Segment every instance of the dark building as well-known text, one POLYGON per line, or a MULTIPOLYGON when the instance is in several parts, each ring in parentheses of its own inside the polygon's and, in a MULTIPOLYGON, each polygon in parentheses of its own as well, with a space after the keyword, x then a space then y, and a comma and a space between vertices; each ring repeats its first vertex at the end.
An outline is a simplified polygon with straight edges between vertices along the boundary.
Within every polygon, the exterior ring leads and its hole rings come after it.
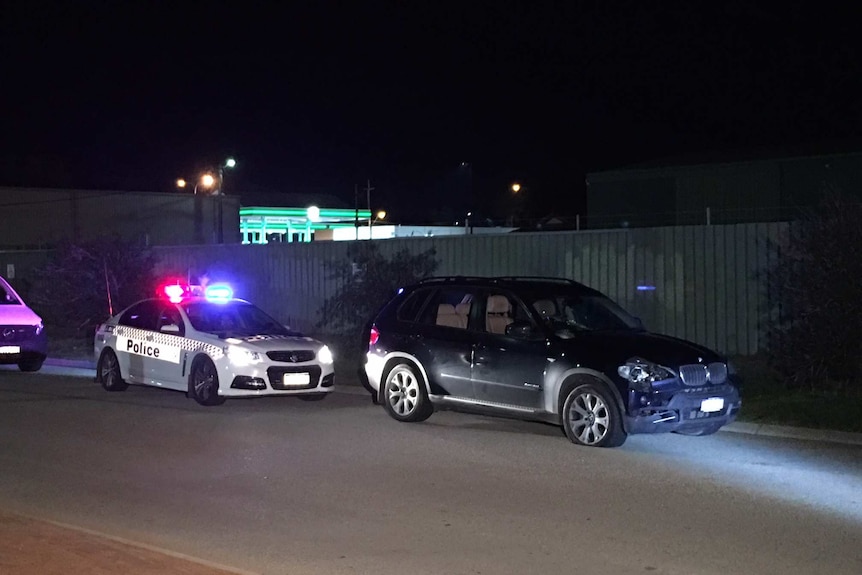
POLYGON ((581 225, 591 228, 636 227, 699 224, 720 224, 787 220, 797 218, 803 209, 815 206, 827 190, 835 190, 858 198, 862 193, 862 153, 847 153, 691 163, 667 163, 663 165, 640 166, 587 174, 587 204, 588 220, 581 225))
POLYGON ((118 235, 124 239, 139 241, 147 245, 186 245, 240 242, 239 217, 240 197, 228 195, 205 195, 201 194, 23 188, 0 188, 0 249, 16 249, 49 247, 62 240, 84 241, 105 235, 118 235))

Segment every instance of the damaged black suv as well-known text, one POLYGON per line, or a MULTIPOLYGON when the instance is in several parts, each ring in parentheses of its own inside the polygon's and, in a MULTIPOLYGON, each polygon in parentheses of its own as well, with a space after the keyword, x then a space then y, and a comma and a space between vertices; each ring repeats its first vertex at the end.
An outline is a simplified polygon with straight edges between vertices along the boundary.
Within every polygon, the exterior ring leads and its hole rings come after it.
POLYGON ((545 421, 561 425, 572 443, 611 448, 623 444, 628 434, 667 432, 708 436, 735 419, 741 404, 736 375, 721 355, 694 343, 646 331, 639 320, 598 291, 569 279, 518 277, 475 278, 469 277, 430 278, 400 290, 370 322, 368 348, 364 360, 365 386, 393 418, 404 423, 426 420, 436 409, 455 409, 545 421))

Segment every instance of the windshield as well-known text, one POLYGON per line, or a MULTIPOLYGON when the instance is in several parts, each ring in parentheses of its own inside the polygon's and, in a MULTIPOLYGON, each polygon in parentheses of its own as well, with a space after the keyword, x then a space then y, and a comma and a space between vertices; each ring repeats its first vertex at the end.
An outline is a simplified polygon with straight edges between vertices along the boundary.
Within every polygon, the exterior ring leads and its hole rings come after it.
POLYGON ((571 337, 574 332, 585 331, 600 331, 641 330, 642 326, 639 320, 632 316, 620 306, 608 298, 600 295, 584 294, 563 294, 534 300, 529 302, 537 313, 556 334, 561 337, 571 337))
POLYGON ((1 277, 0 279, 0 305, 8 304, 9 305, 19 305, 20 302, 15 295, 12 289, 5 282, 1 277))
POLYGON ((188 302, 182 306, 187 315, 192 326, 195 330, 214 334, 224 337, 238 337, 260 335, 289 335, 294 336, 301 335, 286 327, 252 304, 245 302, 232 301, 224 303, 206 302, 188 302))

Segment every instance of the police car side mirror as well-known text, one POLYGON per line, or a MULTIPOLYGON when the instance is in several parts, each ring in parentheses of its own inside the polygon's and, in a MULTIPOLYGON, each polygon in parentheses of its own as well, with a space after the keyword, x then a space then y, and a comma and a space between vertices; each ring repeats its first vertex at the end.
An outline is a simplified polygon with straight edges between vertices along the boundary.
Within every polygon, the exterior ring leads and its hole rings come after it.
POLYGON ((160 327, 160 332, 164 333, 175 334, 180 334, 180 326, 176 324, 167 324, 160 327))

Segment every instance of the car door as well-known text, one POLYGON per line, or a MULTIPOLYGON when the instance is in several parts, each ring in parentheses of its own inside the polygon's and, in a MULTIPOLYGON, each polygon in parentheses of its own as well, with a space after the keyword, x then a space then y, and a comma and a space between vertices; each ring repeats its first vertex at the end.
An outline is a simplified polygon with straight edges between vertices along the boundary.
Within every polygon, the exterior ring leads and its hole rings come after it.
POLYGON ((468 317, 470 302, 474 299, 476 292, 468 288, 453 286, 438 289, 430 297, 418 319, 415 329, 418 346, 418 357, 427 373, 432 394, 438 394, 470 399, 474 397, 471 375, 473 349, 476 333, 468 329, 468 317))
POLYGON ((501 291, 490 291, 483 294, 477 316, 485 319, 479 322, 473 358, 472 379, 476 399, 485 402, 529 408, 540 408, 544 381, 544 372, 548 363, 546 337, 524 306, 513 294, 501 291))
POLYGON ((154 336, 154 342, 158 347, 158 356, 152 363, 152 369, 151 376, 157 384, 165 387, 182 390, 187 388, 182 371, 182 361, 183 339, 186 333, 186 327, 182 316, 176 305, 170 302, 160 302, 158 311, 157 332, 154 336))
POLYGON ((134 305, 122 314, 118 322, 116 338, 116 354, 122 371, 132 383, 148 383, 152 377, 153 365, 152 351, 159 311, 159 302, 155 300, 145 300, 134 305))

